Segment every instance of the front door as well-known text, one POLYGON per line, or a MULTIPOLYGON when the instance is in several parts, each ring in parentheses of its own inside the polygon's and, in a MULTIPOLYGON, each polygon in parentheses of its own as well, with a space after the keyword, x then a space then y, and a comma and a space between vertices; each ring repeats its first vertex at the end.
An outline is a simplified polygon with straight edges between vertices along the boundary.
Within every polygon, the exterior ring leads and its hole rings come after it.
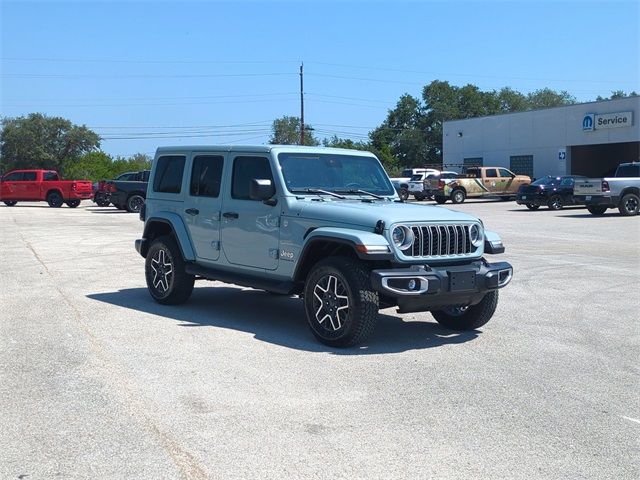
POLYGON ((31 172, 24 172, 23 177, 23 194, 22 192, 23 198, 33 200, 38 200, 40 196, 39 188, 39 184, 37 180, 37 172, 33 171, 31 172))
POLYGON ((485 168, 485 176, 483 180, 483 184, 486 189, 491 193, 498 193, 500 190, 500 179, 496 168, 485 168))
POLYGON ((269 158, 265 156, 247 155, 237 155, 232 160, 232 172, 230 188, 225 189, 225 195, 222 211, 222 246, 225 256, 229 263, 245 266, 273 270, 277 268, 278 262, 279 230, 279 206, 267 205, 261 201, 249 199, 250 186, 253 179, 270 179, 273 183, 273 176, 269 158))
POLYGON ((184 218, 191 237, 197 259, 207 261, 217 261, 220 255, 220 226, 222 197, 220 196, 222 175, 225 161, 225 153, 208 153, 204 154, 194 153, 192 159, 189 186, 189 192, 184 201, 185 212, 184 218))

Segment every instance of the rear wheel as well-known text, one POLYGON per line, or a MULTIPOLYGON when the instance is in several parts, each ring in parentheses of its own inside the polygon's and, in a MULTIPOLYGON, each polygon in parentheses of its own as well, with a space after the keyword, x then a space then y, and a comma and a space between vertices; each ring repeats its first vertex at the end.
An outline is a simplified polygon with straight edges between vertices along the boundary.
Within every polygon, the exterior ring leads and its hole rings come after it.
POLYGON ((415 200, 419 201, 423 201, 425 198, 425 196, 421 193, 414 193, 414 196, 415 200))
POLYGON ((67 206, 68 206, 71 208, 75 208, 79 206, 82 200, 74 199, 66 202, 67 206))
POLYGON ((17 203, 17 201, 4 201, 4 204, 7 206, 11 207, 16 205, 17 203))
POLYGON ((494 290, 486 294, 478 304, 469 306, 452 306, 439 310, 431 312, 433 317, 444 327, 455 330, 471 330, 476 329, 486 324, 492 317, 496 309, 498 302, 498 291, 494 290))
POLYGON ((587 210, 593 215, 602 215, 606 212, 607 208, 608 207, 600 206, 587 206, 587 210))
POLYGON ((402 201, 406 201, 409 197, 409 193, 407 189, 403 187, 401 188, 400 188, 398 192, 399 196, 402 201))
POLYGON ((149 292, 155 301, 162 304, 180 304, 188 300, 193 290, 195 277, 185 272, 185 264, 178 245, 172 236, 167 235, 156 238, 152 243, 146 256, 145 269, 146 282, 149 292))
POLYGON ((633 216, 638 215, 640 208, 640 198, 635 194, 630 193, 623 196, 621 200, 618 208, 621 214, 625 216, 633 216))
POLYGON ((446 197, 438 196, 434 196, 436 203, 441 204, 445 204, 447 200, 447 198, 446 197))
POLYGON ((548 208, 551 210, 559 210, 563 208, 564 204, 561 196, 556 194, 551 196, 548 202, 548 208))
POLYGON ((47 197, 47 201, 50 207, 55 208, 60 208, 63 204, 64 202, 62 196, 57 192, 51 192, 47 197))
POLYGON ((141 195, 135 194, 127 198, 127 203, 126 208, 128 212, 133 213, 139 213, 141 208, 145 201, 145 199, 141 195))
POLYGON ((463 203, 464 202, 466 198, 466 194, 463 190, 459 189, 452 192, 451 197, 452 202, 455 204, 463 203))
POLYGON ((540 206, 535 204, 527 203, 526 206, 529 210, 535 210, 539 209, 540 206))
POLYGON ((312 269, 307 278, 304 291, 304 304, 308 323, 315 337, 324 344, 335 347, 348 347, 363 342, 373 331, 377 320, 379 305, 378 293, 370 285, 369 271, 359 262, 345 257, 331 257, 317 263, 312 269))

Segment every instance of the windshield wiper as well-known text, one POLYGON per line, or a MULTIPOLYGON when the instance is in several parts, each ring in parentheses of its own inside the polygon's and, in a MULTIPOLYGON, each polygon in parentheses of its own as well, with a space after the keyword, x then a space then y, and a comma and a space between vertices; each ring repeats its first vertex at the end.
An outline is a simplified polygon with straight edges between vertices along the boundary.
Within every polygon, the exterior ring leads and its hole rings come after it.
POLYGON ((324 194, 328 195, 341 199, 345 199, 346 197, 337 193, 325 190, 319 189, 309 188, 306 188, 302 189, 297 189, 289 190, 293 193, 303 193, 324 194))
POLYGON ((336 190, 336 192, 354 194, 358 193, 360 194, 364 194, 368 195, 377 199, 385 199, 386 197, 376 194, 360 189, 352 189, 350 190, 336 190))

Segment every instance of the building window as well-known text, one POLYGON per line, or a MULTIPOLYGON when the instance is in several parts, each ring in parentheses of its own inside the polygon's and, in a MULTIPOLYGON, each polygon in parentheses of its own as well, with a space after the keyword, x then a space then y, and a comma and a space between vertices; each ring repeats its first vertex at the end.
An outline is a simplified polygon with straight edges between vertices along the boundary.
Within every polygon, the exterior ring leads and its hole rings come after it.
POLYGON ((533 155, 520 155, 518 156, 510 156, 510 170, 517 175, 526 175, 533 178, 533 155))
POLYGON ((467 167, 476 166, 483 166, 483 157, 473 157, 469 158, 464 158, 463 161, 463 166, 467 167))

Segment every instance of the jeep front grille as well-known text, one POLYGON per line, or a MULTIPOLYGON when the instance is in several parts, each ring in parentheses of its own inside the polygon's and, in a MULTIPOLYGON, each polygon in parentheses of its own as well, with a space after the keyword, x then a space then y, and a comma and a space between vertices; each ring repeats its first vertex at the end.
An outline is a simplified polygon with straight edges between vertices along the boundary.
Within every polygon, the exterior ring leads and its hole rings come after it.
POLYGON ((469 229, 470 225, 431 225, 415 226, 410 227, 414 235, 414 240, 413 244, 402 252, 405 256, 416 257, 445 257, 455 255, 466 255, 474 253, 476 249, 471 243, 469 229))

